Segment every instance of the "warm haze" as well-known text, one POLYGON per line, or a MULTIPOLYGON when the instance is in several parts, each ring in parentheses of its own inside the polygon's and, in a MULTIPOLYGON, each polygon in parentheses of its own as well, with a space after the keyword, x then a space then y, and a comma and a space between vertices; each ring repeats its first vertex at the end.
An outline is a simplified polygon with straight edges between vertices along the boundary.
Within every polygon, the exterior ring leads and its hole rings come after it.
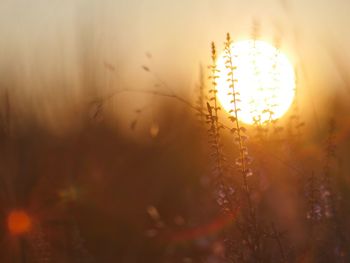
POLYGON ((0 261, 7 263, 55 262, 60 263, 90 262, 153 263, 203 263, 350 262, 350 240, 350 161, 350 68, 348 15, 350 1, 302 0, 197 0, 98 0, 1 0, 0 8, 0 261))

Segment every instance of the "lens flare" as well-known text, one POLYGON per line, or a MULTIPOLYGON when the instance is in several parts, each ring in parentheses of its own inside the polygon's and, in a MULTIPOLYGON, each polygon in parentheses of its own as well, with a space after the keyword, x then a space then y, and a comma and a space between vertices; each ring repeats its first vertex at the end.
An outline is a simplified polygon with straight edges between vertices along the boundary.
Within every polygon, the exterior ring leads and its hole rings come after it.
POLYGON ((32 224, 31 218, 29 216, 26 212, 19 210, 13 210, 8 216, 8 221, 7 219, 8 227, 8 228, 11 234, 16 235, 20 235, 29 232, 31 228, 32 224))

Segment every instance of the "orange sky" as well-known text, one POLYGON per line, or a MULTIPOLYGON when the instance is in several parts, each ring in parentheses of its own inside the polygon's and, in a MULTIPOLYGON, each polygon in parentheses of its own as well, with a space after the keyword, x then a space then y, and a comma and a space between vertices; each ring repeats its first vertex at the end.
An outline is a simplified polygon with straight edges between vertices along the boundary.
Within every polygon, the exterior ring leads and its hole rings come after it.
MULTIPOLYGON (((153 0, 126 0, 122 1, 110 0, 53 0, 48 2, 43 0, 26 1, 22 0, 3 0, 0 4, 0 52, 2 59, 0 63, 0 73, 6 76, 12 75, 16 83, 5 83, 21 101, 24 114, 29 114, 28 109, 35 114, 47 107, 54 110, 41 118, 48 118, 61 112, 63 100, 69 106, 81 101, 81 94, 86 92, 86 84, 82 83, 81 64, 92 64, 89 70, 100 75, 99 94, 108 94, 117 87, 148 87, 154 83, 154 79, 141 70, 141 65, 147 64, 165 81, 180 94, 192 94, 198 79, 198 63, 207 65, 210 57, 209 50, 210 42, 214 40, 220 45, 224 40, 225 32, 230 32, 234 39, 248 38, 251 33, 252 22, 255 18, 261 25, 261 39, 272 42, 276 35, 280 35, 282 40, 282 49, 298 67, 303 80, 301 89, 302 103, 306 108, 313 104, 313 110, 307 110, 312 117, 313 111, 322 112, 330 96, 336 93, 348 98, 350 87, 346 87, 349 68, 348 62, 349 56, 343 51, 350 43, 350 30, 347 26, 350 1, 260 0, 251 1, 215 0, 181 0, 175 1, 153 0), (112 76, 106 71, 105 62, 116 68, 112 76), (146 51, 152 53, 152 64, 145 57, 146 51), (82 60, 85 54, 90 54, 88 58, 82 60), (107 81, 112 83, 108 88, 107 81)), ((127 103, 135 107, 139 104, 140 100, 135 97, 127 103)))

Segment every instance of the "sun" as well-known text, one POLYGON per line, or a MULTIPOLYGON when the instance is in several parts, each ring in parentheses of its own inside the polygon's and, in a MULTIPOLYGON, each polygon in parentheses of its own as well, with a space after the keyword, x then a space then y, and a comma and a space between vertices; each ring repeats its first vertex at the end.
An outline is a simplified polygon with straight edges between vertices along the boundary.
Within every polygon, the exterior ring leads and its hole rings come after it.
MULTIPOLYGON (((281 117, 287 112, 293 101, 295 93, 295 73, 292 65, 286 55, 271 45, 263 41, 255 40, 245 40, 231 44, 231 52, 233 56, 233 63, 236 68, 234 71, 235 87, 235 91, 239 93, 239 100, 236 104, 240 110, 238 114, 239 120, 247 124, 254 124, 263 125, 281 117)), ((217 68, 219 71, 217 82, 217 96, 224 109, 229 112, 233 109, 232 100, 232 95, 229 95, 232 91, 227 80, 229 71, 226 67, 224 53, 218 57, 217 64, 217 68)))

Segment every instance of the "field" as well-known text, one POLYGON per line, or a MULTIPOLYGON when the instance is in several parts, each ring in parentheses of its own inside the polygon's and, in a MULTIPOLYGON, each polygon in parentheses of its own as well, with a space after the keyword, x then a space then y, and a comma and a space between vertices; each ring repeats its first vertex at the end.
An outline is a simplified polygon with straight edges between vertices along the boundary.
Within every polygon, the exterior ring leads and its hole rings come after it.
POLYGON ((147 1, 54 1, 50 4, 37 0, 30 5, 19 0, 5 1, 0 4, 1 27, 0 59, 0 262, 11 263, 88 263, 136 263, 140 262, 165 263, 275 263, 279 262, 314 263, 350 262, 350 162, 349 57, 345 48, 350 41, 345 26, 349 4, 339 3, 264 0, 260 3, 240 3, 233 1, 173 2, 147 1))

